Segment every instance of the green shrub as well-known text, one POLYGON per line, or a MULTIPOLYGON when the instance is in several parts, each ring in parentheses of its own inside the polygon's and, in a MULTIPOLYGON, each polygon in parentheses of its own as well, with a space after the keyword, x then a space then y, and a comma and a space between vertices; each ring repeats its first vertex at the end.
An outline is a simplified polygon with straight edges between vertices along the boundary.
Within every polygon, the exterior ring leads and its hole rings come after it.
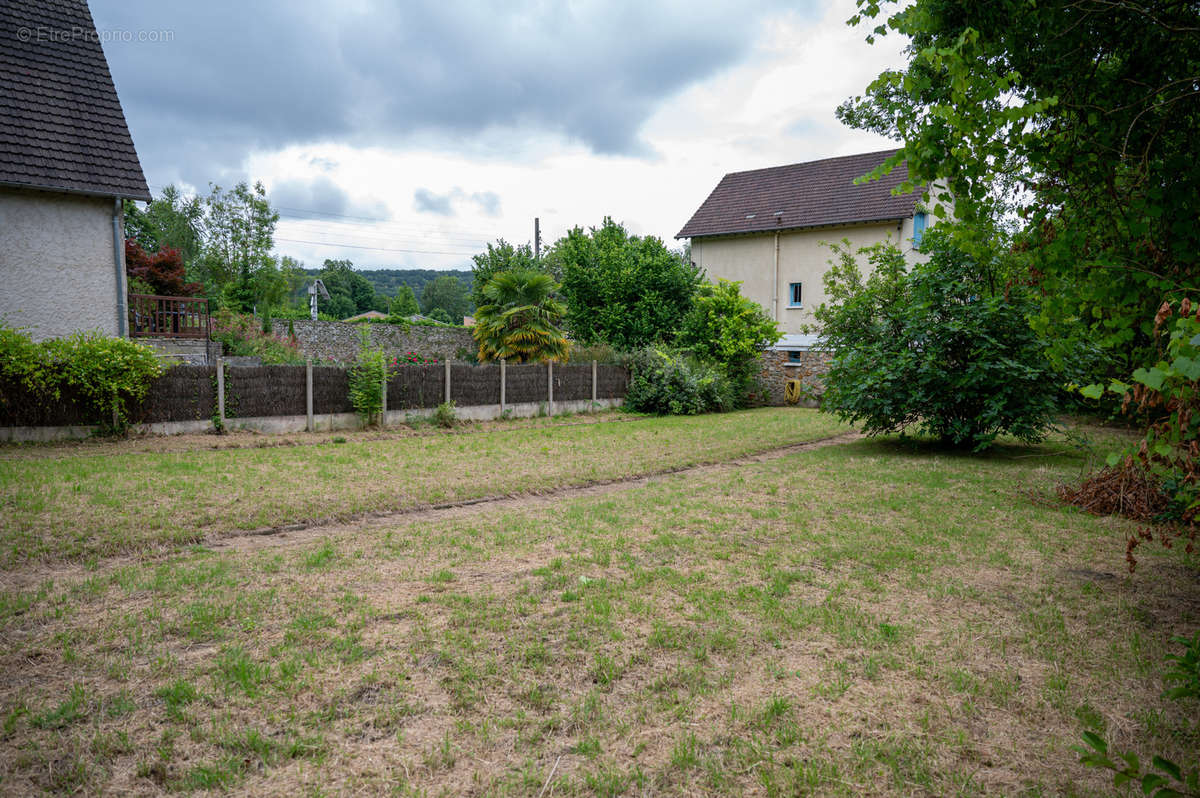
POLYGON ((223 308, 212 315, 212 339, 222 344, 224 354, 234 356, 257 356, 267 365, 301 365, 306 361, 297 344, 290 336, 286 338, 263 331, 269 320, 259 323, 250 315, 236 313, 223 308))
POLYGON ((390 374, 387 357, 381 348, 373 347, 370 342, 369 327, 362 327, 360 331, 360 347, 356 362, 349 371, 349 387, 350 401, 364 426, 368 425, 381 415, 383 406, 383 384, 390 374))
POLYGON ((760 354, 767 347, 777 342, 781 336, 778 326, 758 304, 740 294, 740 283, 721 280, 716 284, 703 284, 694 298, 692 307, 683 320, 681 330, 676 342, 702 359, 717 364, 728 379, 738 405, 743 405, 757 388, 757 376, 761 369, 760 354))
POLYGON ((625 406, 634 411, 662 415, 690 415, 732 409, 735 403, 734 391, 728 379, 717 366, 705 363, 685 353, 651 347, 632 353, 624 358, 625 364, 631 371, 631 378, 625 399, 625 406))
POLYGON ((88 413, 104 427, 111 425, 114 431, 123 430, 129 423, 130 405, 144 398, 152 381, 164 372, 152 348, 123 338, 108 337, 96 332, 78 332, 67 338, 36 343, 25 333, 0 323, 0 373, 6 381, 16 383, 32 394, 42 396, 46 402, 59 401, 65 388, 73 390, 84 400, 88 413))
POLYGON ((840 257, 825 276, 826 292, 831 300, 816 310, 822 336, 833 351, 832 365, 825 377, 824 410, 861 425, 868 434, 903 432, 913 426, 951 446, 981 450, 990 446, 998 435, 1007 433, 1028 442, 1040 441, 1053 423, 1058 385, 1040 342, 1027 321, 1036 308, 1017 284, 1006 285, 998 255, 972 255, 941 229, 927 231, 922 246, 930 260, 907 271, 903 255, 895 245, 877 245, 863 250, 874 267, 865 282, 850 251, 834 247, 840 257))
POLYGON ((432 422, 438 426, 445 428, 452 428, 457 423, 456 408, 454 401, 440 403, 435 410, 431 418, 432 422))

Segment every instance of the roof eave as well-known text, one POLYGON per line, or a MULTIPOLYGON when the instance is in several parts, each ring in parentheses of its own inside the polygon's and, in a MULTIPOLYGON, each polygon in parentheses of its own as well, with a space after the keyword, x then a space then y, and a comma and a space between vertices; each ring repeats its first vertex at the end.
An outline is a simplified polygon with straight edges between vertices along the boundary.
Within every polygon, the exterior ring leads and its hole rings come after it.
POLYGON ((871 219, 803 225, 781 226, 756 230, 736 230, 687 234, 682 231, 673 238, 677 240, 687 238, 691 239, 727 236, 742 236, 766 234, 802 230, 811 230, 877 224, 888 222, 898 222, 911 217, 914 214, 871 219))
POLYGON ((144 192, 117 190, 87 189, 0 180, 0 187, 24 189, 52 193, 64 193, 82 196, 90 196, 94 197, 127 199, 150 202, 153 198, 148 189, 144 192))

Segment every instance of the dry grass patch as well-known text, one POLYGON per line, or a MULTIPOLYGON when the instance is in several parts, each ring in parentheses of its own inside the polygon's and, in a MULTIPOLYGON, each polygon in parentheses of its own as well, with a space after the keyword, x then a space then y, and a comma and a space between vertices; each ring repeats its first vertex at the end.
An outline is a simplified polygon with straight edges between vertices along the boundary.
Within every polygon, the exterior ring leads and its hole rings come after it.
POLYGON ((0 501, 6 513, 0 532, 0 566, 12 567, 31 559, 98 557, 183 545, 230 532, 292 523, 350 519, 366 514, 488 496, 531 493, 727 459, 842 432, 846 428, 812 411, 800 409, 764 409, 703 418, 645 418, 618 424, 601 423, 496 429, 477 434, 379 438, 308 446, 150 452, 136 450, 81 456, 0 461, 0 501))
POLYGON ((543 795, 692 794, 723 795, 1096 795, 1108 790, 1105 776, 1080 768, 1071 749, 1083 728, 1102 729, 1117 746, 1184 756, 1200 747, 1195 708, 1160 700, 1162 663, 1170 638, 1200 624, 1200 584, 1194 564, 1157 552, 1132 579, 1122 573, 1123 523, 1030 502, 1025 490, 1070 475, 1079 460, 1054 448, 1004 450, 988 458, 953 456, 865 441, 742 466, 664 477, 625 490, 564 501, 462 508, 382 526, 329 527, 327 536, 298 545, 222 552, 193 551, 158 562, 127 563, 5 594, 0 602, 0 763, 6 793, 229 790, 249 794, 543 795))

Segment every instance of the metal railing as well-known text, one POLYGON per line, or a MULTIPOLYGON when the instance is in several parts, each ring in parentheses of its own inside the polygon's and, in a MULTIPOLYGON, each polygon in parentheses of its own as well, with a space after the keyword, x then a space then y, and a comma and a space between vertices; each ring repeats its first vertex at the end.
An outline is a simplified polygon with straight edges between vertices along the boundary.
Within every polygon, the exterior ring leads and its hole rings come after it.
POLYGON ((211 322, 206 298, 129 294, 128 298, 129 318, 129 332, 131 337, 161 337, 209 339, 211 331, 211 322))

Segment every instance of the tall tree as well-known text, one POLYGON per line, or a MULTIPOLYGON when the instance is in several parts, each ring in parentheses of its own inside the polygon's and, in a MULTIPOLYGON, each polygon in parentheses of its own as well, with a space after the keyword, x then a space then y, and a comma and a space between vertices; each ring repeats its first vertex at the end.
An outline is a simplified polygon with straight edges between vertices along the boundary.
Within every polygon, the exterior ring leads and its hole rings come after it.
POLYGON ((426 285, 421 296, 421 312, 427 315, 436 308, 442 308, 454 324, 461 324, 465 315, 472 309, 466 287, 458 278, 448 275, 442 275, 426 285))
POLYGON ((280 215, 270 207, 262 182, 256 182, 252 189, 244 181, 226 192, 214 184, 206 201, 207 213, 204 264, 207 281, 221 289, 237 282, 241 284, 229 293, 245 310, 247 301, 257 301, 257 292, 254 283, 256 273, 275 265, 271 253, 274 231, 280 215))
POLYGON ((1151 322, 1161 302, 1197 290, 1200 267, 1200 160, 1194 157, 1195 133, 1200 127, 1200 19, 1195 3, 1166 0, 1115 2, 1108 0, 918 0, 886 17, 887 0, 858 0, 858 14, 850 21, 874 26, 868 40, 895 33, 909 38, 907 67, 882 73, 863 94, 840 106, 838 116, 851 126, 876 131, 903 142, 904 147, 877 172, 907 160, 911 184, 942 179, 954 197, 957 215, 969 223, 986 218, 994 209, 998 184, 1012 189, 1024 228, 1019 245, 1030 257, 1029 280, 1042 289, 1041 329, 1059 342, 1099 344, 1105 369, 1123 373, 1153 355, 1151 322))
POLYGON ((398 287, 395 295, 390 302, 389 309, 389 315, 396 317, 407 317, 420 313, 420 307, 414 292, 410 286, 403 284, 398 287))
POLYGON ((530 244, 514 246, 501 238, 494 245, 488 242, 486 252, 474 255, 472 259, 474 264, 472 269, 473 285, 471 296, 472 303, 477 307, 488 302, 482 290, 495 274, 504 271, 542 271, 539 261, 535 260, 530 244))
POLYGON ((556 242, 546 256, 547 268, 561 277, 563 297, 567 304, 567 325, 575 339, 583 343, 605 342, 621 349, 632 349, 674 337, 702 279, 699 269, 667 248, 659 238, 633 236, 620 224, 606 217, 600 227, 587 230, 577 227, 556 242))

